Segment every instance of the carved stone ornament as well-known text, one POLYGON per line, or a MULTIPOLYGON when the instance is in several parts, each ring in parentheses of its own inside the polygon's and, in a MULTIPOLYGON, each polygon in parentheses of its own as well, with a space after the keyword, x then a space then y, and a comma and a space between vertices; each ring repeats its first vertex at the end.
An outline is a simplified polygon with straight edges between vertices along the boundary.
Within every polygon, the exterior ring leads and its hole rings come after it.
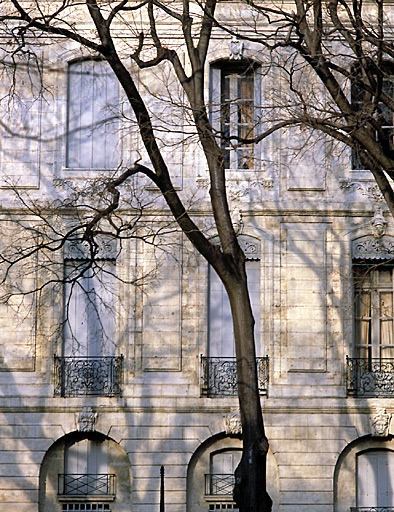
POLYGON ((254 239, 245 235, 240 235, 238 238, 239 243, 244 253, 247 260, 260 260, 261 257, 260 252, 260 244, 259 240, 254 239))
MULTIPOLYGON (((88 241, 74 240, 70 240, 65 244, 64 253, 64 257, 68 259, 91 259, 91 245, 88 241)), ((116 240, 108 237, 97 237, 93 240, 97 245, 96 252, 94 256, 95 259, 116 259, 117 253, 117 249, 116 240)))
POLYGON ((340 188, 346 191, 350 191, 353 189, 360 191, 362 195, 367 196, 371 200, 378 203, 383 202, 384 198, 377 184, 369 181, 354 181, 350 179, 341 179, 339 183, 340 183, 340 188))
MULTIPOLYGON (((259 261, 261 258, 260 241, 251 237, 247 235, 239 235, 238 240, 239 244, 243 251, 247 260, 254 260, 259 261)), ((213 243, 217 245, 221 245, 218 237, 212 239, 213 243)))
POLYGON ((353 258, 365 260, 371 259, 378 260, 386 260, 394 258, 394 237, 385 235, 378 238, 373 235, 368 235, 352 241, 352 252, 353 258))
POLYGON ((371 221, 371 224, 373 232, 373 236, 376 238, 380 238, 385 234, 387 225, 387 222, 384 217, 382 210, 379 207, 375 212, 373 217, 371 221))
POLYGON ((226 434, 233 434, 233 435, 242 433, 242 427, 241 420, 239 414, 235 412, 232 412, 224 416, 224 426, 226 434))
POLYGON ((243 56, 244 44, 244 43, 234 36, 232 40, 231 40, 229 44, 230 54, 230 60, 241 60, 243 56))
POLYGON ((371 420, 371 433, 372 437, 387 437, 389 434, 389 429, 392 415, 387 413, 386 409, 382 408, 377 410, 376 414, 370 418, 371 420))
POLYGON ((81 432, 94 432, 96 429, 96 425, 98 418, 98 413, 93 411, 91 407, 84 407, 81 413, 77 413, 77 420, 78 430, 81 432))

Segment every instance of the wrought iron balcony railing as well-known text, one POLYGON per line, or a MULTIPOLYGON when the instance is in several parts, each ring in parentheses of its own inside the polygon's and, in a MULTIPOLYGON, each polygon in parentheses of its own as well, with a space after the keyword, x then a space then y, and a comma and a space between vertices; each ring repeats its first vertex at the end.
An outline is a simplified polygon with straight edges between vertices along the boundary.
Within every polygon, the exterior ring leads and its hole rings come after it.
POLYGON ((351 396, 360 397, 394 397, 394 359, 355 358, 351 358, 347 357, 346 362, 347 367, 346 374, 347 394, 351 396))
POLYGON ((58 495, 77 496, 84 496, 88 495, 97 496, 115 496, 115 474, 58 474, 58 495))
POLYGON ((394 512, 394 507, 351 507, 350 510, 350 512, 394 512))
MULTIPOLYGON (((202 372, 202 387, 201 391, 202 395, 210 397, 215 396, 233 396, 237 394, 237 381, 236 358, 223 357, 207 357, 201 356, 202 372)), ((259 395, 267 395, 268 387, 269 363, 268 356, 256 358, 258 378, 259 395)))
POLYGON ((228 496, 233 494, 233 490, 235 482, 234 474, 205 474, 205 494, 215 496, 228 496))
POLYGON ((65 397, 69 397, 93 395, 98 396, 112 396, 121 395, 121 388, 123 369, 123 356, 85 357, 59 357, 55 356, 54 361, 55 391, 55 395, 59 395, 65 397))

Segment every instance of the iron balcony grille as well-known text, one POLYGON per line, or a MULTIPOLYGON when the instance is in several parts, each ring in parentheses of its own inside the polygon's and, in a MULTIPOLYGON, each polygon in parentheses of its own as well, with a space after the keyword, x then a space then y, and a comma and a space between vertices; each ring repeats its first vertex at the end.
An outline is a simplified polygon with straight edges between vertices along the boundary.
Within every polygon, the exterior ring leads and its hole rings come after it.
MULTIPOLYGON (((346 374, 347 394, 356 397, 390 397, 394 396, 394 359, 354 358, 347 357, 346 362, 347 367, 346 374)), ((354 509, 363 511, 365 509, 354 509)))
POLYGON ((76 496, 84 496, 88 495, 97 496, 115 496, 115 474, 58 474, 58 491, 59 495, 76 496))
MULTIPOLYGON (((237 381, 236 358, 207 357, 201 356, 202 374, 202 385, 201 392, 203 396, 211 397, 214 396, 233 396, 237 394, 237 381)), ((260 395, 267 395, 268 387, 269 363, 268 356, 256 358, 258 379, 258 387, 260 395)))
POLYGON ((233 494, 233 490, 235 482, 234 474, 205 474, 205 491, 206 495, 228 496, 233 494))
POLYGON ((121 395, 121 388, 123 368, 123 356, 87 357, 54 357, 55 395, 66 397, 85 396, 89 395, 104 396, 114 396, 121 395))

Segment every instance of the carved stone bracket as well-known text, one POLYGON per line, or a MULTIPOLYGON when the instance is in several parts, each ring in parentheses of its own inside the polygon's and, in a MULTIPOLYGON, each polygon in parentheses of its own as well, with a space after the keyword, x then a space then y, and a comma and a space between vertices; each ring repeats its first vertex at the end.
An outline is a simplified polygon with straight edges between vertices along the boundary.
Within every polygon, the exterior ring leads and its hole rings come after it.
POLYGON ((224 418, 224 427, 226 434, 230 434, 234 435, 238 434, 242 434, 242 426, 240 416, 237 412, 232 412, 230 413, 225 415, 224 418))
POLYGON ((387 413, 386 408, 381 408, 383 409, 378 409, 375 415, 370 417, 371 433, 372 437, 387 437, 389 434, 389 429, 392 415, 387 413))
POLYGON ((96 425, 98 418, 98 413, 93 411, 92 407, 84 407, 82 412, 76 414, 76 420, 79 432, 94 432, 96 429, 96 425))
POLYGON ((239 243, 244 253, 247 260, 260 260, 261 256, 260 251, 260 243, 259 241, 245 235, 240 235, 238 238, 239 243))
MULTIPOLYGON (((88 241, 74 240, 70 240, 65 244, 64 251, 64 257, 68 259, 91 259, 91 246, 88 241)), ((95 237, 95 242, 97 246, 95 254, 95 259, 116 259, 117 253, 117 249, 116 240, 111 238, 97 236, 99 237, 95 237)))

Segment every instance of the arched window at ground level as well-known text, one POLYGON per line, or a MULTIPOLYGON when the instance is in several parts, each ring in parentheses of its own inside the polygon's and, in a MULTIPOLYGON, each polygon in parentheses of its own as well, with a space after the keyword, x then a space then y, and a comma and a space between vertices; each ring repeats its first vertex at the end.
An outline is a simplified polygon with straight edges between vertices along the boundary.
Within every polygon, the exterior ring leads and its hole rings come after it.
POLYGON ((343 451, 339 457, 336 465, 334 477, 334 512, 365 512, 379 508, 379 510, 391 510, 394 505, 394 440, 386 438, 374 438, 370 436, 366 436, 349 444, 343 451))
POLYGON ((85 512, 95 511, 116 512, 129 512, 132 498, 131 489, 132 479, 130 462, 127 454, 121 446, 113 440, 102 434, 94 432, 74 432, 63 437, 54 443, 46 453, 41 465, 39 487, 39 512, 72 512, 76 511, 85 512))
MULTIPOLYGON (((224 432, 206 440, 193 454, 189 463, 187 477, 187 512, 219 512, 236 510, 232 497, 233 477, 230 471, 234 470, 240 458, 242 447, 241 437, 236 435, 226 435, 224 432)), ((269 450, 267 461, 267 490, 274 503, 272 512, 278 512, 279 496, 279 477, 277 464, 273 453, 269 450)))

